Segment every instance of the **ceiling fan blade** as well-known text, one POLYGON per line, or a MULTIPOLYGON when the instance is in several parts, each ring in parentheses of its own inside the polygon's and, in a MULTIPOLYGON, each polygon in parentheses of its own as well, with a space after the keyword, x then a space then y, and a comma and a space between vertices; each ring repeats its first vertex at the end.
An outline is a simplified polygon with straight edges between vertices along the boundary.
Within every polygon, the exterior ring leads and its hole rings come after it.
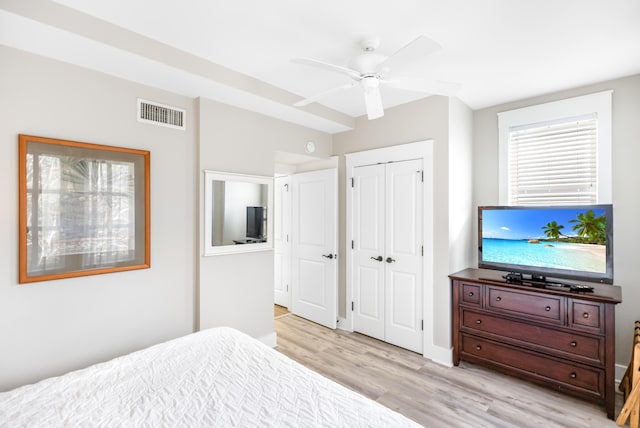
POLYGON ((408 77, 400 77, 395 79, 383 80, 381 81, 382 83, 395 88, 438 95, 451 96, 455 95, 460 89, 461 85, 457 83, 408 77))
POLYGON ((360 80, 361 78, 360 73, 355 70, 345 67, 309 58, 300 57, 291 59, 291 61, 297 63, 311 66, 339 73, 344 75, 345 74, 352 78, 356 80, 360 80))
POLYGON ((376 119, 384 115, 384 111, 380 93, 378 86, 373 88, 365 88, 364 94, 365 98, 365 104, 367 112, 368 118, 370 120, 376 119))
POLYGON ((382 76, 390 70, 396 70, 401 69, 422 58, 441 49, 441 45, 429 38, 421 35, 408 44, 391 55, 386 61, 382 63, 380 68, 382 76))
POLYGON ((348 82, 348 83, 332 88, 315 95, 299 101, 295 103, 294 102, 294 106, 299 107, 305 106, 314 102, 334 92, 344 89, 348 89, 356 85, 356 82, 348 82))

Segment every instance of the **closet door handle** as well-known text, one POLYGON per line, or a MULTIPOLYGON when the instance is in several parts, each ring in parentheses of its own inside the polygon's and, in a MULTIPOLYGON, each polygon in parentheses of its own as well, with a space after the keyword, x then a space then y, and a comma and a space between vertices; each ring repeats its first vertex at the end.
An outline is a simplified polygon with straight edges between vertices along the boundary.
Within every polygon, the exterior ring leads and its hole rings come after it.
POLYGON ((387 257, 386 260, 387 263, 391 263, 396 261, 396 260, 390 257, 387 257))
POLYGON ((379 257, 370 257, 370 258, 379 262, 382 262, 383 261, 383 257, 381 256, 377 256, 379 257))
POLYGON ((334 255, 333 254, 330 254, 326 255, 322 255, 322 257, 330 259, 333 259, 334 257, 334 255))

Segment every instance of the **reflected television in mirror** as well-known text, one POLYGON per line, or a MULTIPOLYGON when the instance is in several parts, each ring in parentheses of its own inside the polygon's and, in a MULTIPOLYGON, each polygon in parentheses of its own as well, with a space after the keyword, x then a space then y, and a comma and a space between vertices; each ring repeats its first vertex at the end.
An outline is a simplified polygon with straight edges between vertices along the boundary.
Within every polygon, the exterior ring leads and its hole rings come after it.
POLYGON ((272 248, 271 229, 272 220, 269 216, 272 198, 272 179, 268 177, 234 174, 211 171, 205 171, 205 243, 204 254, 209 255, 255 251, 268 250, 272 248))

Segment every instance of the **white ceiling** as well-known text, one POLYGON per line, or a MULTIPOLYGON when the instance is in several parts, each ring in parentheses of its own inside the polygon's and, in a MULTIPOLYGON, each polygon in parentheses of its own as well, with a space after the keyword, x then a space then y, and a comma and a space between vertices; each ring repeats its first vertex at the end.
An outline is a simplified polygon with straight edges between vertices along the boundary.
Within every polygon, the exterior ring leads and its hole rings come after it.
MULTIPOLYGON (((346 66, 350 58, 359 53, 359 40, 372 35, 381 38, 380 52, 389 55, 422 34, 442 44, 443 50, 417 61, 409 71, 411 75, 461 83, 458 99, 475 109, 619 77, 640 73, 640 0, 540 0, 534 1, 512 0, 340 0, 311 1, 293 0, 244 0, 222 1, 200 0, 113 0, 100 2, 81 0, 31 1, 31 7, 10 1, 0 0, 0 43, 192 96, 205 96, 309 126, 329 132, 338 132, 352 127, 351 118, 366 114, 359 86, 328 96, 319 103, 325 106, 292 107, 292 102, 347 82, 341 75, 290 62, 291 58, 304 56, 346 66), (147 53, 145 46, 154 46, 155 54, 147 53), (191 54, 182 58, 179 50, 191 54), (95 18, 110 24, 103 26, 95 18), (149 45, 154 40, 163 44, 149 45)), ((426 95, 384 87, 382 94, 385 109, 421 98, 426 95)))

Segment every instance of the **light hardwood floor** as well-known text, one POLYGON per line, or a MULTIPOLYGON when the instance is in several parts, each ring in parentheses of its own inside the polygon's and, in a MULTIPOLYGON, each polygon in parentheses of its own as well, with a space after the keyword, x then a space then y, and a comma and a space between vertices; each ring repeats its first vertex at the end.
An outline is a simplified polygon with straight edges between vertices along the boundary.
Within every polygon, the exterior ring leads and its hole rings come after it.
MULTIPOLYGON (((331 330, 290 314, 275 320, 279 351, 309 368, 394 410, 427 427, 546 427, 617 427, 615 423, 607 418, 603 407, 577 399, 464 362, 459 367, 449 368, 433 363, 417 354, 357 333, 351 333, 340 330, 331 330)), ((616 412, 620 411, 622 398, 618 397, 616 412)))
POLYGON ((282 316, 286 315, 290 313, 287 308, 279 305, 274 305, 274 315, 276 319, 282 316))

